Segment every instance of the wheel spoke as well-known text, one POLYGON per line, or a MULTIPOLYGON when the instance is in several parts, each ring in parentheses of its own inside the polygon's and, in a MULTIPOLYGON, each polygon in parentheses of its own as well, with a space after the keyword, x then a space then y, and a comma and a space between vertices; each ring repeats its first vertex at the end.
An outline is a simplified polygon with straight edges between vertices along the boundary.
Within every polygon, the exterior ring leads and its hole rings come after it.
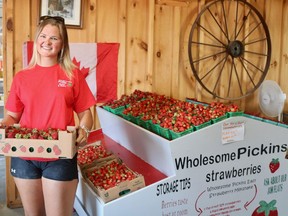
POLYGON ((193 41, 190 43, 194 44, 208 46, 220 48, 226 48, 223 46, 212 44, 205 43, 201 42, 197 42, 193 41))
POLYGON ((197 25, 201 28, 211 36, 217 41, 224 46, 226 45, 222 42, 222 41, 215 37, 215 35, 214 35, 210 32, 203 26, 198 22, 197 25))
POLYGON ((227 97, 229 97, 230 93, 231 82, 232 78, 232 73, 234 62, 234 58, 232 58, 232 63, 229 75, 228 89, 227 92, 227 97))
POLYGON ((215 94, 216 88, 218 85, 220 81, 221 76, 224 69, 225 63, 227 62, 228 56, 229 55, 227 55, 224 62, 219 74, 219 75, 216 82, 214 86, 214 88, 212 92, 215 94))
POLYGON ((228 42, 229 40, 227 33, 223 30, 223 29, 219 23, 216 19, 214 15, 212 13, 210 9, 208 7, 208 10, 214 20, 219 28, 220 28, 221 32, 223 33, 227 40, 228 42))
POLYGON ((236 9, 236 13, 235 18, 236 16, 235 21, 234 35, 235 33, 234 38, 234 40, 236 40, 237 28, 238 24, 237 26, 238 22, 237 23, 238 19, 238 11, 239 3, 237 0, 236 9))
POLYGON ((256 87, 256 86, 249 72, 241 58, 239 60, 241 63, 245 71, 248 76, 254 87, 256 87))
POLYGON ((207 56, 204 57, 193 61, 192 63, 196 63, 203 60, 213 57, 216 55, 222 54, 227 52, 226 51, 222 51, 222 52, 215 53, 211 55, 207 56))
POLYGON ((225 24, 227 37, 229 43, 229 35, 227 22, 225 10, 223 1, 221 1, 222 8, 224 17, 225 24))
POLYGON ((265 53, 259 53, 251 51, 245 51, 243 52, 248 53, 256 55, 263 56, 267 57, 267 54, 265 53))
POLYGON ((255 65, 251 62, 245 58, 242 57, 241 59, 249 64, 261 72, 264 73, 264 71, 260 68, 255 65))
POLYGON ((236 35, 235 39, 237 39, 240 33, 244 27, 245 23, 248 19, 249 16, 251 12, 251 8, 248 13, 248 14, 243 16, 243 20, 242 24, 239 29, 238 33, 236 35))
POLYGON ((261 23, 260 21, 247 35, 243 38, 242 42, 244 42, 246 38, 252 34, 258 27, 261 23))
POLYGON ((235 72, 238 84, 238 85, 240 89, 241 95, 243 96, 244 95, 243 90, 241 86, 241 84, 238 72, 234 61, 234 57, 233 60, 233 66, 230 67, 234 67, 235 72))
POLYGON ((198 78, 201 80, 205 79, 205 77, 211 73, 217 66, 221 64, 221 62, 223 62, 227 57, 226 56, 220 60, 217 64, 214 64, 216 65, 212 67, 204 76, 198 78))
POLYGON ((251 45, 256 43, 265 41, 268 39, 266 37, 261 39, 256 40, 249 42, 243 44, 246 46, 251 45))

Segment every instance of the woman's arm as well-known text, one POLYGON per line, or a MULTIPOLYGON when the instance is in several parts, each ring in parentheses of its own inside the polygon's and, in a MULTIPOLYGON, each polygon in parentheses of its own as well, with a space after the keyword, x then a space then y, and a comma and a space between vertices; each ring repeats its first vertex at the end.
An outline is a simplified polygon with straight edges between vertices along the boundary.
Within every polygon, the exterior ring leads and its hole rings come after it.
POLYGON ((0 124, 3 125, 8 126, 19 123, 20 119, 22 113, 17 113, 9 111, 7 111, 3 119, 0 124))
POLYGON ((83 146, 87 144, 87 140, 89 135, 89 133, 93 126, 93 117, 90 109, 88 109, 80 113, 77 113, 77 115, 79 119, 78 138, 77 136, 76 142, 77 146, 83 146))

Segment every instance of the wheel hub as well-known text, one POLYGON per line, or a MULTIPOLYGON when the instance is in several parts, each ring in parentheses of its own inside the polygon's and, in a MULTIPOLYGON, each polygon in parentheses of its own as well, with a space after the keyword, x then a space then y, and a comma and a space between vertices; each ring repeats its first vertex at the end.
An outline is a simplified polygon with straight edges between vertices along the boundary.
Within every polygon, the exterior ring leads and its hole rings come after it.
POLYGON ((242 42, 240 41, 236 40, 234 41, 233 41, 228 44, 227 51, 232 57, 236 58, 240 56, 244 53, 244 46, 242 42))

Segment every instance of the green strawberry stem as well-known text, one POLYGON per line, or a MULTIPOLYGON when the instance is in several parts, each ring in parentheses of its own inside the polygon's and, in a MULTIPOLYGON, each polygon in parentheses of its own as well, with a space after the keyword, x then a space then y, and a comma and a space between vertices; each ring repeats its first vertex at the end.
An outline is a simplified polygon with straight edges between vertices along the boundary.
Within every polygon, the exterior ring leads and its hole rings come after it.
POLYGON ((280 163, 279 162, 279 158, 275 159, 273 157, 272 162, 274 164, 280 163))
POLYGON ((270 211, 276 210, 277 208, 275 207, 276 201, 277 200, 272 200, 272 201, 268 203, 262 200, 262 201, 259 202, 260 206, 257 211, 259 213, 263 213, 264 211, 265 215, 265 216, 269 216, 270 211))

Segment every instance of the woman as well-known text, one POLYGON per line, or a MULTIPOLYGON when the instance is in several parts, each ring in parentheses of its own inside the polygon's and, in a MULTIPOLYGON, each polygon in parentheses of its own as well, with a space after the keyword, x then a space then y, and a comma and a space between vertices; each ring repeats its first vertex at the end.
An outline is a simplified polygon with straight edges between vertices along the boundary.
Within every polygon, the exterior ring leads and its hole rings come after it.
MULTIPOLYGON (((23 127, 43 129, 52 128, 66 129, 66 126, 75 125, 74 118, 74 111, 79 119, 78 135, 75 144, 81 146, 86 144, 89 132, 93 125, 93 119, 90 109, 96 102, 83 76, 79 70, 72 62, 70 56, 68 37, 63 17, 58 17, 42 16, 40 20, 35 37, 32 57, 28 67, 16 74, 13 80, 10 93, 5 107, 7 111, 1 125, 9 126, 18 123, 23 127)), ((50 216, 61 216, 72 215, 74 200, 78 182, 77 161, 76 155, 73 159, 62 159, 26 158, 19 158, 15 157, 11 158, 11 171, 20 194, 26 216, 41 216, 45 215, 50 216)))

